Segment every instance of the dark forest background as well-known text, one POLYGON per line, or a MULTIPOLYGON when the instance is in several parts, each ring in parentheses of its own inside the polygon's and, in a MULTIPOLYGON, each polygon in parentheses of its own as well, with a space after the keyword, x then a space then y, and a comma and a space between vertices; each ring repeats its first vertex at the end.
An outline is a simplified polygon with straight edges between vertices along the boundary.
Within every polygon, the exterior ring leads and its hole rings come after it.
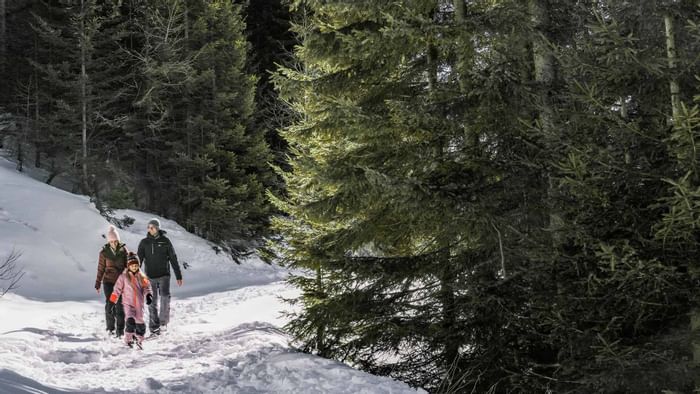
POLYGON ((244 254, 268 235, 270 208, 265 191, 283 188, 271 165, 283 164, 287 146, 276 131, 288 118, 269 79, 275 64, 290 58, 295 38, 289 30, 290 12, 278 1, 124 1, 4 0, 0 3, 2 15, 0 105, 5 115, 5 143, 21 169, 28 166, 45 170, 47 184, 63 178, 72 191, 90 195, 107 217, 116 208, 138 208, 173 218, 190 230, 217 243, 237 257, 244 254))

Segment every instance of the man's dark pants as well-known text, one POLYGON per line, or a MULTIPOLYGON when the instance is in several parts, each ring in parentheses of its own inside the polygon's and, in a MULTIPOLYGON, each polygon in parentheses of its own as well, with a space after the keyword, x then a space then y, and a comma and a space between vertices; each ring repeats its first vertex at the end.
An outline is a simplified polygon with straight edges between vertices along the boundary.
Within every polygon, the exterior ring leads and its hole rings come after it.
POLYGON ((170 290, 170 275, 157 278, 151 278, 150 280, 153 296, 152 302, 149 306, 149 328, 151 332, 158 331, 160 327, 168 324, 170 311, 170 301, 171 297, 170 290), (158 310, 159 300, 160 302, 160 311, 158 310))

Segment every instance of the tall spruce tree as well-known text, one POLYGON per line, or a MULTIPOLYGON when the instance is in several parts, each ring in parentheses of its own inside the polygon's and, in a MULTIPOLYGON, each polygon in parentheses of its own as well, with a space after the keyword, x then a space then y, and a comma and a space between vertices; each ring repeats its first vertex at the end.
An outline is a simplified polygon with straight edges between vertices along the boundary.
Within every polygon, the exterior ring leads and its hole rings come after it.
POLYGON ((138 59, 137 69, 138 75, 134 82, 139 93, 134 102, 125 131, 128 140, 133 142, 133 149, 129 150, 125 159, 133 161, 135 169, 135 183, 140 206, 167 216, 173 215, 177 208, 170 203, 178 193, 178 186, 175 181, 178 169, 174 166, 174 160, 183 149, 185 138, 185 114, 183 110, 186 100, 186 88, 194 72, 192 66, 192 53, 187 49, 186 34, 186 23, 187 19, 184 2, 179 0, 159 0, 146 3, 146 7, 142 12, 137 25, 140 30, 139 35, 143 41, 132 54, 138 59))
POLYGON ((133 54, 138 58, 142 75, 136 82, 141 92, 125 129, 135 148, 130 151, 141 174, 135 181, 136 188, 147 195, 139 200, 140 205, 178 220, 192 231, 217 243, 236 257, 249 252, 267 234, 269 205, 265 197, 265 189, 273 185, 274 173, 269 166, 271 159, 263 129, 250 127, 253 112, 256 78, 247 72, 247 58, 249 47, 244 35, 245 25, 239 6, 227 1, 192 1, 164 0, 150 3, 143 15, 147 22, 143 25, 141 49, 133 54))
POLYGON ((265 129, 252 127, 256 80, 254 76, 247 73, 247 58, 249 45, 245 37, 245 26, 240 6, 224 0, 204 2, 200 10, 190 10, 193 21, 188 43, 195 56, 192 64, 193 75, 188 87, 188 103, 184 106, 187 113, 187 152, 183 155, 188 163, 181 195, 187 195, 186 205, 190 209, 188 219, 198 233, 223 245, 235 255, 248 251, 257 244, 266 233, 269 211, 269 205, 265 197, 265 189, 273 185, 274 173, 269 166, 272 159, 265 138, 265 129))
POLYGON ((514 372, 529 368, 517 362, 517 334, 523 324, 511 322, 527 302, 516 280, 523 255, 510 244, 509 225, 526 233, 542 215, 536 204, 538 173, 522 162, 531 153, 521 144, 520 119, 534 109, 522 105, 523 97, 530 95, 521 80, 529 64, 527 46, 522 37, 527 9, 519 1, 495 6, 489 2, 478 2, 456 14, 453 2, 328 2, 304 1, 296 5, 309 14, 308 25, 294 26, 303 41, 296 54, 303 66, 302 70, 283 69, 277 80, 282 93, 299 113, 299 120, 283 134, 293 149, 292 171, 284 174, 290 197, 275 201, 290 217, 275 221, 290 245, 281 252, 295 266, 315 272, 292 279, 305 293, 298 301, 304 307, 288 327, 311 350, 434 390, 459 392, 469 386, 480 392, 514 372))
POLYGON ((133 179, 135 170, 132 152, 136 142, 130 138, 130 119, 135 110, 133 104, 138 98, 138 90, 140 78, 140 61, 133 54, 138 53, 144 40, 138 24, 143 18, 144 2, 140 0, 122 1, 101 1, 95 13, 101 21, 99 30, 94 39, 95 65, 92 75, 95 94, 93 109, 95 118, 95 125, 91 137, 96 143, 91 147, 95 157, 93 172, 96 176, 93 180, 93 191, 99 200, 108 208, 122 208, 133 207, 136 202, 133 197, 135 189, 133 179))
POLYGON ((286 64, 292 61, 291 56, 295 41, 290 26, 292 16, 284 0, 260 0, 254 1, 238 0, 234 2, 245 4, 244 12, 246 27, 246 34, 251 46, 250 54, 248 58, 249 68, 258 78, 255 97, 256 107, 252 121, 252 127, 264 130, 265 136, 274 155, 274 160, 277 165, 282 165, 286 162, 287 148, 286 141, 279 135, 278 130, 289 124, 291 117, 287 106, 280 100, 271 80, 271 76, 279 64, 286 64))

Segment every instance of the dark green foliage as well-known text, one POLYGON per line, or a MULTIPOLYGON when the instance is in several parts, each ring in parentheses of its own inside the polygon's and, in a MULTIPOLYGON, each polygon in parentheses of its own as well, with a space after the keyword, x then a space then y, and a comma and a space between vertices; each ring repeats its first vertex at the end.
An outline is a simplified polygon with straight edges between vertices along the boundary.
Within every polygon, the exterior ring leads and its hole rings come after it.
POLYGON ((285 0, 261 0, 249 1, 237 0, 233 2, 245 4, 244 10, 247 36, 251 46, 249 58, 249 66, 251 70, 258 78, 255 100, 256 104, 252 127, 263 131, 275 157, 275 164, 284 165, 286 161, 287 147, 286 141, 279 135, 278 130, 289 124, 291 117, 290 111, 279 99, 278 95, 271 81, 271 75, 280 64, 289 64, 292 60, 292 50, 295 43, 294 37, 290 29, 290 22, 291 16, 285 0))
MULTIPOLYGON (((26 107, 23 113, 26 127, 25 131, 38 150, 54 160, 63 161, 73 161, 69 166, 61 165, 62 171, 77 171, 77 160, 81 146, 80 80, 81 76, 80 51, 80 36, 84 31, 88 43, 96 26, 94 15, 94 7, 86 7, 86 12, 93 21, 81 32, 81 15, 79 3, 70 2, 66 3, 42 5, 32 22, 32 27, 36 40, 35 53, 28 60, 34 69, 32 73, 28 73, 26 82, 22 86, 22 104, 26 107)), ((88 63, 91 63, 92 51, 88 51, 88 63)))
POLYGON ((695 386, 688 315, 696 306, 692 262, 697 257, 694 132, 698 109, 689 109, 677 127, 669 126, 670 105, 669 80, 680 81, 682 102, 692 98, 691 79, 698 74, 696 28, 699 12, 695 5, 621 1, 579 2, 533 0, 528 2, 465 2, 465 15, 458 15, 452 1, 353 2, 349 1, 296 1, 299 67, 282 69, 276 80, 282 94, 300 118, 284 131, 294 154, 291 171, 284 173, 288 197, 276 199, 276 205, 290 215, 275 222, 289 244, 277 249, 292 265, 309 271, 291 280, 304 291, 295 302, 302 307, 288 327, 307 349, 438 392, 508 392, 653 393, 669 390, 688 393, 695 386), (680 67, 668 67, 664 15, 674 15, 680 67))
MULTIPOLYGON (((311 25, 296 27, 304 42, 297 54, 305 67, 301 72, 285 68, 279 78, 280 90, 304 116, 284 133, 294 149, 293 172, 286 175, 289 199, 276 201, 291 217, 277 222, 291 244, 284 252, 295 266, 314 270, 317 277, 292 279, 306 292, 301 301, 306 308, 288 327, 313 350, 426 388, 460 390, 481 379, 485 388, 521 368, 512 358, 514 334, 503 336, 502 329, 526 302, 515 289, 519 281, 508 279, 522 252, 516 249, 500 250, 499 242, 509 244, 505 228, 515 220, 522 228, 539 222, 537 205, 525 211, 523 198, 541 196, 536 174, 515 158, 531 153, 519 146, 521 116, 527 116, 527 108, 517 108, 528 92, 511 88, 513 75, 503 75, 488 67, 513 61, 515 67, 524 67, 517 51, 510 54, 466 52, 460 55, 466 73, 475 72, 476 81, 445 71, 456 55, 455 37, 462 36, 462 26, 450 22, 450 14, 428 0, 405 7, 399 3, 305 3, 303 10, 310 13, 311 25), (475 374, 462 381, 461 376, 470 368, 475 374), (469 95, 460 91, 460 77, 465 90, 475 87, 469 95)), ((481 18, 516 19, 526 11, 514 2, 507 7, 481 10, 481 18)), ((488 46, 506 45, 513 37, 486 42, 488 46)), ((489 41, 487 31, 474 38, 489 41)), ((483 29, 483 19, 471 21, 483 29)))
POLYGON ((264 190, 272 184, 273 179, 269 164, 271 157, 264 139, 264 131, 250 127, 250 120, 254 110, 255 78, 245 73, 248 44, 245 38, 240 8, 227 1, 213 1, 206 5, 201 15, 194 21, 191 36, 191 45, 197 49, 197 56, 193 63, 195 74, 190 88, 193 93, 200 94, 191 100, 195 105, 187 110, 192 113, 189 125, 193 133, 199 132, 200 143, 199 149, 193 156, 202 161, 208 161, 209 165, 196 174, 204 183, 200 186, 194 186, 191 204, 195 207, 192 219, 199 231, 215 241, 237 240, 254 240, 264 233, 267 220, 267 206, 264 200, 264 190))
POLYGON ((53 171, 77 175, 81 164, 81 104, 86 101, 87 125, 88 176, 80 185, 105 212, 115 207, 134 207, 168 216, 184 224, 192 231, 216 242, 235 255, 248 252, 267 234, 269 210, 265 190, 278 182, 269 164, 273 161, 265 139, 266 129, 253 126, 257 80, 248 70, 249 45, 245 36, 246 27, 240 6, 229 1, 139 0, 97 2, 85 0, 87 12, 82 20, 79 0, 69 2, 37 2, 29 7, 35 15, 26 25, 32 24, 36 37, 26 61, 35 67, 16 85, 22 95, 14 108, 24 117, 17 137, 37 149, 37 167, 47 166, 38 159, 46 158, 53 171), (78 29, 85 26, 87 89, 84 101, 81 91, 80 35, 78 29))

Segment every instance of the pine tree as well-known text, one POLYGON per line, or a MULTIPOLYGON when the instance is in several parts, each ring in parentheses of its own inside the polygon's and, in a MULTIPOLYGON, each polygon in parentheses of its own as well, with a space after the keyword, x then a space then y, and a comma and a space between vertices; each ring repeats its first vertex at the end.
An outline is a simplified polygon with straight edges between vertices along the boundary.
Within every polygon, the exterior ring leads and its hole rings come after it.
POLYGON ((280 0, 260 0, 256 1, 235 1, 245 5, 244 11, 246 26, 246 33, 251 46, 249 58, 249 68, 258 78, 255 101, 256 109, 253 116, 252 127, 263 129, 269 145, 275 156, 274 162, 278 165, 284 165, 288 151, 286 141, 279 135, 278 130, 288 125, 291 120, 291 115, 289 110, 279 98, 271 79, 271 75, 277 68, 278 64, 286 64, 292 61, 291 55, 295 41, 290 29, 291 15, 287 6, 280 0))
POLYGON ((506 334, 502 330, 526 303, 515 280, 509 278, 521 268, 511 264, 525 257, 504 246, 512 238, 505 229, 516 218, 518 227, 527 227, 542 214, 525 212, 524 205, 531 196, 533 174, 521 161, 529 152, 518 144, 520 118, 532 108, 521 108, 519 101, 528 92, 516 84, 525 66, 526 47, 511 23, 525 16, 527 9, 517 2, 493 8, 487 1, 472 7, 469 24, 465 15, 456 17, 451 3, 399 2, 388 4, 308 1, 298 5, 309 14, 308 25, 294 26, 303 41, 296 55, 303 65, 301 70, 283 69, 277 80, 283 95, 299 113, 299 120, 283 132, 293 149, 292 171, 284 174, 289 198, 277 198, 276 205, 290 216, 275 221, 290 247, 281 251, 293 265, 314 272, 291 280, 305 292, 296 302, 304 307, 288 327, 312 351, 352 363, 374 372, 392 375, 416 385, 442 391, 460 391, 466 387, 487 390, 493 382, 506 378, 508 369, 528 368, 514 363, 519 325, 506 334), (472 50, 454 43, 481 42, 472 50), (511 196, 509 190, 522 190, 522 195, 511 196), (494 68, 507 63, 507 72, 494 68), (503 369, 493 369, 493 363, 503 364, 503 369))
POLYGON ((182 192, 188 196, 187 204, 190 208, 189 221, 199 233, 223 245, 235 255, 247 251, 259 241, 266 232, 269 209, 264 190, 274 184, 274 175, 269 165, 271 158, 265 139, 265 130, 251 127, 256 81, 255 77, 247 73, 247 58, 249 45, 245 39, 245 25, 240 7, 228 1, 210 1, 204 3, 201 13, 191 13, 195 18, 191 29, 189 45, 197 55, 193 63, 193 78, 188 87, 190 95, 187 107, 188 150, 186 156, 192 178, 182 192))
MULTIPOLYGON (((37 71, 35 85, 39 98, 35 104, 42 117, 35 118, 35 126, 40 137, 33 141, 37 146, 38 151, 48 153, 52 158, 56 155, 72 157, 73 169, 81 168, 80 176, 82 189, 86 193, 90 193, 88 167, 89 157, 88 134, 93 128, 93 119, 91 114, 93 95, 90 74, 94 54, 93 39, 100 23, 95 14, 95 2, 82 0, 48 7, 48 18, 43 18, 37 14, 34 27, 44 52, 33 63, 37 71), (40 99, 42 103, 43 110, 39 111, 40 99)), ((32 86, 31 80, 26 86, 32 86)))
POLYGON ((108 208, 122 208, 133 207, 135 203, 133 198, 135 186, 131 174, 134 170, 132 152, 135 142, 129 136, 130 119, 134 111, 133 104, 138 98, 139 60, 132 54, 140 52, 143 39, 137 22, 143 18, 142 11, 146 4, 139 0, 134 0, 129 2, 113 1, 101 2, 95 12, 100 20, 100 27, 94 41, 95 54, 92 74, 94 97, 93 111, 95 119, 94 129, 91 138, 96 142, 92 148, 95 156, 94 167, 95 178, 94 192, 108 208))
POLYGON ((133 163, 134 182, 136 189, 145 195, 138 195, 139 206, 166 216, 173 215, 177 207, 171 204, 178 191, 176 182, 177 170, 173 162, 183 150, 185 117, 183 109, 186 99, 187 85, 193 74, 191 53, 188 51, 186 39, 186 15, 184 2, 179 0, 161 0, 149 2, 144 10, 139 13, 137 25, 139 32, 135 35, 143 41, 135 48, 139 51, 131 53, 139 60, 136 66, 137 73, 134 79, 139 94, 135 99, 125 130, 126 140, 133 144, 122 159, 133 163))
POLYGON ((146 20, 143 29, 144 44, 137 53, 142 77, 137 80, 141 93, 126 126, 127 140, 134 141, 133 161, 142 174, 134 183, 148 194, 141 203, 144 207, 174 218, 187 225, 190 230, 219 244, 236 257, 249 252, 266 235, 269 207, 264 191, 276 181, 269 165, 271 158, 264 136, 264 130, 251 128, 256 80, 246 71, 248 44, 244 36, 245 27, 239 6, 222 1, 194 1, 164 0, 150 3, 143 15, 146 20))

